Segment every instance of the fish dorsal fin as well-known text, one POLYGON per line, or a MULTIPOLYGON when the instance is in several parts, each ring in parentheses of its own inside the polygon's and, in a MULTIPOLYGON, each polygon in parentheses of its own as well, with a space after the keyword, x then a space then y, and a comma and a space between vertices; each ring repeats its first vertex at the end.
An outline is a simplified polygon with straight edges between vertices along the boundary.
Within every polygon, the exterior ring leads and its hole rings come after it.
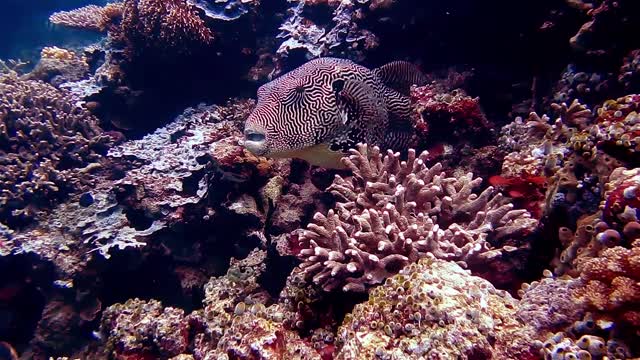
POLYGON ((374 123, 378 120, 387 118, 387 114, 384 105, 379 102, 376 97, 373 89, 365 83, 357 80, 337 80, 332 85, 336 94, 337 104, 345 125, 353 122, 356 118, 361 120, 366 123, 374 123))
POLYGON ((388 114, 384 104, 369 85, 360 81, 351 79, 349 80, 335 80, 332 85, 336 96, 336 103, 341 121, 344 137, 338 141, 341 145, 333 144, 345 151, 359 142, 374 143, 380 143, 384 136, 384 132, 388 124, 388 114))
POLYGON ((393 61, 375 69, 374 72, 382 81, 385 85, 405 95, 409 95, 411 86, 416 85, 421 86, 427 84, 427 78, 414 64, 404 61, 393 61))

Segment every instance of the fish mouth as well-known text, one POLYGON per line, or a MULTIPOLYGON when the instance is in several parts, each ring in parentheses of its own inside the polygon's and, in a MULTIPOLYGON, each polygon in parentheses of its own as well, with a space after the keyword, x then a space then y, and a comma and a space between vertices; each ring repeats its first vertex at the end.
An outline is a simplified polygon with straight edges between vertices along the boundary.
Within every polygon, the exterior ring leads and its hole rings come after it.
POLYGON ((252 153, 258 156, 265 156, 268 152, 268 146, 265 134, 259 131, 251 129, 246 129, 244 132, 244 140, 242 144, 244 147, 252 153))

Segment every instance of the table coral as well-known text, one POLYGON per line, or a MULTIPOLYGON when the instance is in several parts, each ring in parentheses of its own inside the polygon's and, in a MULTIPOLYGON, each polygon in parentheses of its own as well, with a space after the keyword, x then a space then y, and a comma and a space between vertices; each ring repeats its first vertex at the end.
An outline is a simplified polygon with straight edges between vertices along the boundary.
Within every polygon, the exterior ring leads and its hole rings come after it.
POLYGON ((336 206, 325 215, 317 213, 314 220, 299 237, 303 248, 298 255, 303 260, 302 267, 309 278, 326 290, 365 291, 367 287, 381 283, 402 268, 430 252, 439 258, 461 262, 472 268, 477 267, 485 271, 493 266, 503 269, 511 267, 509 256, 519 253, 522 239, 535 228, 537 221, 531 218, 526 210, 516 210, 490 187, 478 194, 472 192, 483 180, 468 174, 460 178, 447 178, 438 163, 429 169, 425 164, 426 151, 419 156, 411 149, 407 161, 401 161, 398 154, 389 153, 384 157, 378 149, 360 146, 358 151, 352 150, 350 156, 343 159, 344 164, 353 171, 353 177, 344 179, 338 175, 328 190, 338 198, 336 206))
POLYGON ((338 330, 336 359, 491 359, 532 359, 535 349, 531 344, 532 329, 513 316, 518 302, 505 292, 496 289, 487 281, 471 275, 454 263, 427 258, 415 264, 410 265, 398 274, 386 280, 384 285, 372 290, 366 303, 356 305, 352 313, 346 316, 344 323, 338 330))
POLYGON ((78 107, 66 94, 47 84, 40 81, 18 79, 15 74, 0 75, 0 185, 0 221, 12 226, 21 224, 33 217, 39 208, 51 206, 70 193, 81 187, 82 180, 91 170, 91 165, 101 162, 106 151, 113 144, 113 138, 102 131, 96 118, 82 108, 78 107))
POLYGON ((110 3, 102 7, 95 5, 89 5, 69 11, 60 11, 53 14, 49 17, 49 21, 54 24, 77 28, 102 32, 106 31, 111 25, 115 24, 122 15, 122 3, 110 3))

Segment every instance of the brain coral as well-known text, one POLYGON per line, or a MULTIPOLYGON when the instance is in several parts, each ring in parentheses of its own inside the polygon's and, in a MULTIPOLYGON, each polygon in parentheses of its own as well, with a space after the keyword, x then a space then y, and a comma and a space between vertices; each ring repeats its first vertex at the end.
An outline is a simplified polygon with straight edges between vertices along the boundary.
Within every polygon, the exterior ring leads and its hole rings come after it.
POLYGON ((519 252, 520 243, 537 224, 526 210, 516 210, 499 194, 494 194, 493 188, 488 188, 478 194, 472 191, 483 181, 470 173, 458 178, 446 176, 439 163, 430 168, 425 165, 426 151, 417 157, 411 149, 407 161, 401 161, 399 154, 390 153, 383 157, 378 148, 360 146, 358 150, 352 150, 350 156, 343 159, 344 164, 353 171, 353 176, 347 179, 337 176, 328 190, 338 198, 337 206, 325 216, 317 212, 308 228, 299 234, 301 266, 307 277, 327 291, 341 288, 345 291, 363 291, 369 286, 379 284, 405 266, 432 252, 437 258, 460 262, 484 272, 511 267, 506 259, 519 252))
POLYGON ((92 163, 98 163, 112 142, 112 138, 102 132, 97 119, 85 110, 76 106, 66 94, 43 82, 31 80, 21 80, 14 74, 0 75, 0 189, 0 221, 12 226, 33 216, 38 208, 51 205, 74 189, 79 187, 81 178, 92 163))

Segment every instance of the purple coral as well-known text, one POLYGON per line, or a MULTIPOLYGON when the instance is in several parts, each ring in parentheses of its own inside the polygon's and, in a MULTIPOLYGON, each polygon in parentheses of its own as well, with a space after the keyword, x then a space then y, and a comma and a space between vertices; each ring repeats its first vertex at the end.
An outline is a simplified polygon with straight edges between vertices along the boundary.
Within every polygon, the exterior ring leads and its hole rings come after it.
POLYGON ((490 187, 478 194, 472 192, 483 180, 468 174, 458 178, 446 176, 439 163, 430 168, 425 165, 426 151, 418 156, 410 149, 407 161, 401 161, 399 154, 388 153, 384 158, 378 148, 368 148, 363 145, 342 160, 353 172, 353 177, 346 179, 338 175, 328 190, 339 199, 336 207, 325 215, 317 213, 306 231, 301 232, 299 240, 303 248, 299 253, 306 276, 327 291, 340 288, 345 291, 365 291, 368 286, 379 284, 405 266, 430 253, 441 259, 456 261, 472 267, 478 264, 486 265, 506 253, 517 251, 517 247, 505 245, 511 238, 521 238, 532 230, 537 223, 526 210, 516 210, 490 187), (501 244, 496 248, 490 244, 501 244))

